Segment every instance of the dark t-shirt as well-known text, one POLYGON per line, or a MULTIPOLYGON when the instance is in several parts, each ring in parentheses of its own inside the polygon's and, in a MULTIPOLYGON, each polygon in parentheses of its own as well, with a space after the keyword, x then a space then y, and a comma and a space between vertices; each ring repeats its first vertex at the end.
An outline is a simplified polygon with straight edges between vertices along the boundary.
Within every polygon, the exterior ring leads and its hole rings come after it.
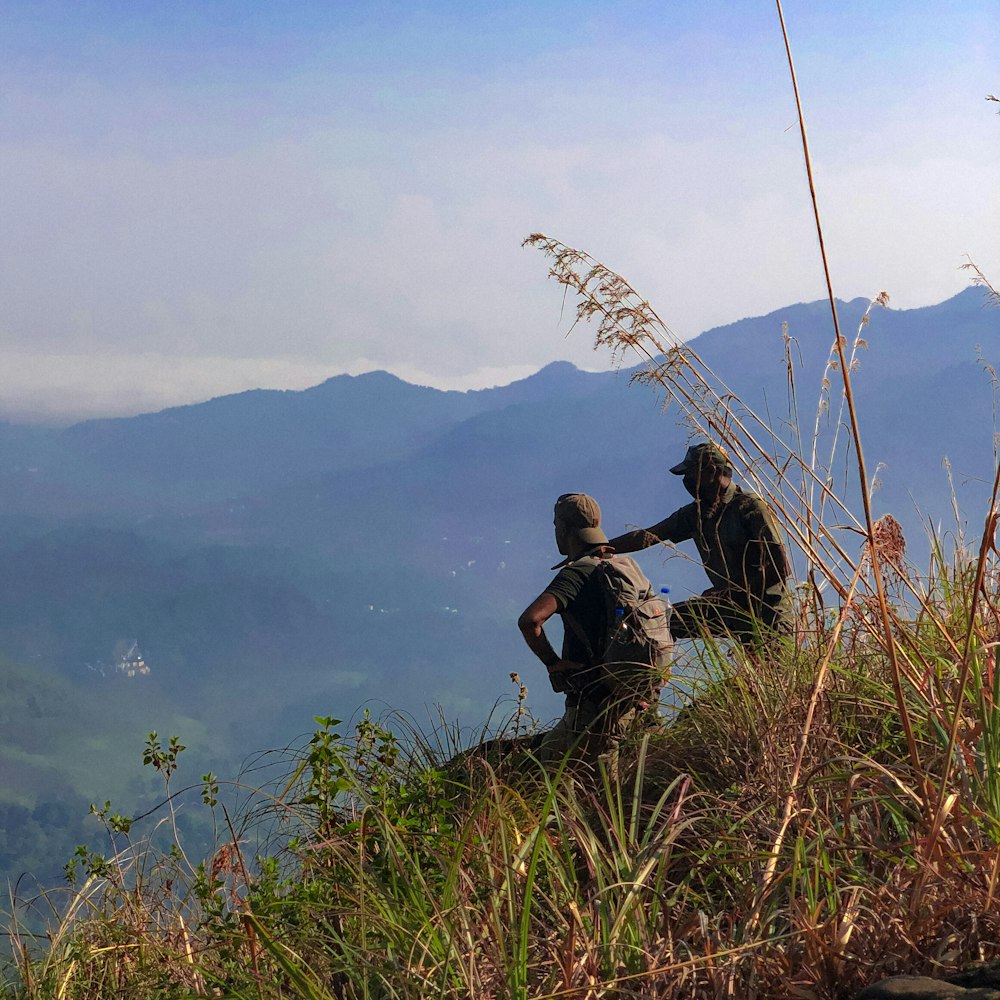
POLYGON ((563 620, 564 634, 561 658, 583 663, 593 658, 593 651, 601 649, 607 634, 605 597, 592 575, 600 560, 594 556, 585 556, 564 567, 544 590, 556 599, 560 616, 563 620), (567 614, 572 617, 584 634, 586 642, 567 621, 567 614))

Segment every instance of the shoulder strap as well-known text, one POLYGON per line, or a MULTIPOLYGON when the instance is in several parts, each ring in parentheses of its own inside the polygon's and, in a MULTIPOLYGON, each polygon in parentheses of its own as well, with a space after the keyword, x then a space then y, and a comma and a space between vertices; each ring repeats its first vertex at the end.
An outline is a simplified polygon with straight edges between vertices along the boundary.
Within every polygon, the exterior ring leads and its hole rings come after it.
POLYGON ((571 614, 564 611, 562 614, 563 621, 580 641, 588 656, 588 660, 593 661, 595 658, 593 648, 578 620, 571 614))
MULTIPOLYGON (((587 654, 589 662, 597 659, 597 655, 581 624, 571 612, 565 610, 560 613, 564 623, 580 641, 587 654)), ((582 563, 594 563, 594 570, 587 581, 588 585, 596 573, 605 572, 603 567, 609 563, 610 559, 604 559, 594 556, 585 556, 574 561, 573 565, 578 565, 582 563)))

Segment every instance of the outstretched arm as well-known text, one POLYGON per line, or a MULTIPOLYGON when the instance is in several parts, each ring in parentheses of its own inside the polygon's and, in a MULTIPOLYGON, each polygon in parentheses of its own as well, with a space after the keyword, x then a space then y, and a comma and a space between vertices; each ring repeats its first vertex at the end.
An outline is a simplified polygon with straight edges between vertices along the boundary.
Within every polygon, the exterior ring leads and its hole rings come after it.
POLYGON ((609 544, 619 555, 639 551, 656 544, 662 540, 654 531, 652 527, 648 529, 638 529, 624 533, 610 540, 609 544))
POLYGON ((679 542, 692 538, 691 511, 686 507, 675 512, 663 520, 647 528, 626 532, 610 540, 609 544, 619 554, 629 553, 645 549, 662 541, 679 542))

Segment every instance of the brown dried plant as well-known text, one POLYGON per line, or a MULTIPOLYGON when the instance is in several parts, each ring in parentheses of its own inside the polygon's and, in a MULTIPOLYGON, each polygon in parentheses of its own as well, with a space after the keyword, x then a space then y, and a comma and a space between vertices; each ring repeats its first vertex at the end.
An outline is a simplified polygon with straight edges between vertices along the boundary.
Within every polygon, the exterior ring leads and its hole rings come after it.
POLYGON ((801 483, 806 481, 838 520, 843 520, 858 533, 865 533, 861 523, 834 490, 825 471, 820 476, 812 464, 775 432, 769 421, 752 410, 700 356, 694 346, 679 339, 644 298, 622 277, 586 253, 543 234, 532 234, 523 243, 541 250, 550 260, 549 276, 577 297, 574 325, 584 322, 596 324, 595 347, 607 347, 618 364, 631 351, 645 364, 632 377, 635 382, 653 385, 664 392, 667 402, 676 405, 692 431, 717 441, 727 449, 738 469, 769 502, 808 561, 838 593, 845 593, 844 581, 857 569, 857 557, 850 555, 836 531, 803 507, 801 483))
POLYGON ((962 270, 970 271, 972 284, 985 290, 987 300, 991 305, 1000 306, 1000 293, 989 280, 984 273, 967 254, 967 262, 959 267, 962 270))
POLYGON ((866 541, 862 554, 862 562, 870 562, 874 557, 880 560, 900 578, 904 578, 907 572, 904 562, 906 547, 906 541, 900 524, 892 514, 885 514, 875 522, 872 538, 866 541))

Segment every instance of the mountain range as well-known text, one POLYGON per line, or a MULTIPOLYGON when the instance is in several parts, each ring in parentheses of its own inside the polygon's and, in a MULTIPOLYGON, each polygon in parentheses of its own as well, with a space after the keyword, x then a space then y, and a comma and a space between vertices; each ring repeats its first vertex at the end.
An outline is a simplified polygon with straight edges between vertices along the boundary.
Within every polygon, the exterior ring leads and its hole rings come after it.
MULTIPOLYGON (((480 726, 495 701, 513 694, 508 674, 518 670, 530 686, 532 707, 544 718, 558 709, 514 624, 519 612, 544 586, 556 559, 551 526, 552 502, 561 492, 586 491, 601 500, 608 534, 658 520, 687 500, 667 468, 683 454, 690 432, 651 387, 630 383, 630 370, 589 373, 559 361, 508 387, 451 393, 408 384, 385 372, 336 377, 305 391, 256 390, 131 418, 91 420, 61 430, 0 423, 0 658, 10 678, 0 705, 0 741, 19 755, 23 780, 8 772, 0 798, 34 809, 67 784, 58 760, 39 732, 59 729, 61 749, 74 728, 103 727, 92 761, 76 759, 71 785, 83 797, 103 798, 105 787, 141 730, 177 731, 206 769, 235 768, 243 755, 296 739, 318 714, 349 718, 365 703, 426 717, 428 705, 469 726, 480 726), (138 640, 151 674, 129 677, 116 669, 122 650, 138 640), (68 697, 76 698, 80 711, 66 715, 68 697)), ((901 520, 919 565, 925 523, 953 525, 951 484, 976 533, 992 481, 1000 312, 988 308, 980 289, 971 288, 942 304, 915 310, 875 309, 854 381, 869 468, 882 466, 874 504, 901 520)), ((787 332, 802 425, 810 434, 833 334, 827 302, 798 305, 708 331, 692 345, 733 391, 788 435, 787 332)), ((696 563, 650 550, 640 558, 652 580, 681 596, 706 585, 696 563)), ((839 302, 842 330, 851 337, 869 302, 839 302)), ((138 789, 114 777, 115 792, 138 789)))

